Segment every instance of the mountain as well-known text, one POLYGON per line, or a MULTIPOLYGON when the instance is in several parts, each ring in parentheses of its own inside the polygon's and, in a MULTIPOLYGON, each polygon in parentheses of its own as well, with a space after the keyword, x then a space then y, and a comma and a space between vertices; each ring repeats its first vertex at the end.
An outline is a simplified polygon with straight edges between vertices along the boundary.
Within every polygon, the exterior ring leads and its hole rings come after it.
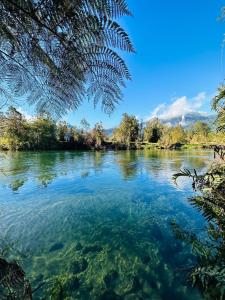
POLYGON ((114 130, 116 129, 114 128, 108 128, 110 129, 105 129, 104 131, 106 135, 107 136, 111 136, 112 135, 114 130))
MULTIPOLYGON (((209 125, 213 125, 214 122, 216 117, 215 115, 210 115, 202 114, 198 112, 192 112, 188 113, 184 114, 186 115, 180 116, 164 119, 160 119, 160 121, 164 124, 168 124, 172 126, 178 125, 179 124, 183 126, 184 128, 188 128, 189 127, 197 121, 200 121, 208 123, 209 125)), ((115 128, 111 128, 109 129, 105 129, 105 133, 107 136, 111 136, 115 128)), ((143 124, 145 125, 148 123, 146 122, 143 124)))
POLYGON ((211 125, 212 125, 215 120, 215 115, 210 115, 202 114, 198 112, 191 112, 181 116, 179 116, 165 119, 161 119, 161 122, 165 124, 169 124, 173 126, 179 124, 183 126, 184 127, 188 127, 190 126, 197 121, 200 121, 208 123, 211 125))

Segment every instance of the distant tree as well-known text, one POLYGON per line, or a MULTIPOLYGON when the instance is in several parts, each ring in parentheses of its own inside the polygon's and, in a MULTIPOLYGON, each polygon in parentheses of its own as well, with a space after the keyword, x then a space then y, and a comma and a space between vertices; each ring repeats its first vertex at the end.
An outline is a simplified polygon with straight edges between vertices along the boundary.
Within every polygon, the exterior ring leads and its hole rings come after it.
POLYGON ((186 141, 186 134, 182 126, 181 125, 177 125, 173 127, 170 127, 168 126, 164 128, 163 134, 160 140, 160 143, 166 147, 168 147, 174 144, 180 143, 181 144, 185 143, 186 141))
POLYGON ((195 134, 199 134, 205 136, 207 136, 208 135, 210 131, 210 127, 209 124, 206 123, 201 121, 198 121, 194 124, 193 129, 195 134))
POLYGON ((6 117, 6 121, 7 133, 12 136, 16 136, 20 138, 22 138, 24 133, 25 125, 25 120, 22 114, 15 108, 11 106, 8 110, 6 117))
MULTIPOLYGON (((218 94, 214 97, 212 105, 212 108, 217 112, 217 116, 216 123, 218 130, 221 131, 225 132, 225 87, 223 84, 218 90, 218 94)), ((225 12, 225 9, 224 10, 225 12)))
POLYGON ((185 143, 186 141, 186 135, 184 129, 181 125, 176 125, 176 126, 172 128, 172 137, 173 143, 185 143))
POLYGON ((25 119, 22 114, 13 107, 11 106, 8 110, 7 114, 4 116, 2 113, 0 119, 1 119, 0 128, 0 147, 7 150, 17 150, 24 147, 24 146, 27 141, 27 134, 26 128, 27 124, 25 119))
POLYGON ((101 123, 96 123, 93 130, 92 131, 92 136, 95 147, 97 148, 101 147, 103 142, 104 142, 105 138, 106 138, 103 126, 104 125, 100 122, 101 123))
POLYGON ((79 129, 75 126, 72 126, 69 130, 70 138, 70 142, 72 143, 76 143, 80 142, 81 138, 81 133, 79 129))
POLYGON ((138 132, 139 132, 138 138, 138 142, 143 142, 144 138, 144 123, 142 118, 139 122, 139 128, 138 132))
POLYGON ((157 143, 160 139, 162 136, 164 127, 162 123, 160 122, 158 118, 154 118, 148 121, 144 131, 144 140, 148 142, 157 143))
POLYGON ((67 135, 68 137, 69 131, 68 124, 64 121, 60 121, 57 125, 57 133, 59 141, 65 142, 67 139, 67 135))
POLYGON ((209 136, 211 129, 208 123, 200 121, 196 121, 198 122, 195 122, 190 130, 189 136, 191 137, 191 141, 189 142, 196 143, 204 143, 208 141, 209 141, 209 136))
POLYGON ((130 73, 124 61, 113 49, 119 49, 124 51, 133 52, 134 50, 128 35, 117 22, 118 17, 130 14, 125 0, 112 0, 108 1, 90 0, 69 1, 31 0, 1 0, 0 5, 0 86, 1 99, 10 93, 11 98, 29 95, 28 100, 37 107, 39 111, 57 112, 59 114, 78 107, 86 95, 92 97, 95 105, 100 101, 104 111, 111 112, 122 96, 120 87, 125 85, 125 80, 130 79, 130 73))
POLYGON ((32 122, 31 123, 29 129, 29 136, 30 148, 45 150, 50 149, 54 149, 56 145, 57 141, 57 130, 55 122, 48 116, 39 116, 32 122))
POLYGON ((89 122, 84 118, 83 118, 80 123, 81 124, 81 128, 83 132, 88 132, 90 130, 90 126, 91 127, 89 122))
POLYGON ((113 135, 116 142, 125 144, 129 150, 130 147, 130 144, 137 141, 139 133, 139 124, 137 118, 134 116, 129 116, 127 113, 123 114, 122 120, 119 127, 114 131, 113 135))

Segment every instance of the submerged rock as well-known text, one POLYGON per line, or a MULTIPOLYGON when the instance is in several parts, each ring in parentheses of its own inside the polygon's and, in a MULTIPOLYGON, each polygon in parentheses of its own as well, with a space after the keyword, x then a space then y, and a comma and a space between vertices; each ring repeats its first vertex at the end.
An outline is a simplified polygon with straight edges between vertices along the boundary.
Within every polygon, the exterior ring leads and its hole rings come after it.
POLYGON ((53 244, 49 250, 49 252, 52 252, 60 250, 64 247, 63 243, 57 243, 53 244))
POLYGON ((74 274, 80 273, 86 270, 88 266, 88 264, 87 260, 83 258, 84 259, 78 260, 73 261, 70 267, 70 271, 74 274))
POLYGON ((103 249, 101 246, 97 245, 90 245, 92 246, 88 246, 83 249, 83 254, 87 254, 91 252, 92 253, 97 253, 102 251, 103 249))

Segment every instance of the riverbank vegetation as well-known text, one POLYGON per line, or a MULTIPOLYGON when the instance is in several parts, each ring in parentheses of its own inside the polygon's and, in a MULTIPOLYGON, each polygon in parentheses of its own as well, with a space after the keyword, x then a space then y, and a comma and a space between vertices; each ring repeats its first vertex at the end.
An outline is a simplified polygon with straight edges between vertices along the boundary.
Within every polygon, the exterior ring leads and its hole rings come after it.
POLYGON ((184 170, 174 176, 175 181, 179 177, 184 176, 192 178, 193 189, 199 193, 197 196, 189 198, 189 202, 200 211, 207 221, 205 228, 203 228, 197 234, 195 229, 187 227, 187 228, 180 227, 176 222, 172 222, 172 228, 177 238, 184 241, 189 246, 191 246, 192 252, 196 259, 196 263, 193 265, 186 265, 184 269, 189 271, 189 279, 194 287, 198 287, 206 299, 224 299, 225 295, 225 285, 224 281, 225 267, 225 216, 224 212, 225 194, 225 163, 224 156, 225 152, 221 151, 218 151, 217 158, 209 168, 205 174, 197 174, 195 170, 192 174, 190 170, 184 170))
MULTIPOLYGON (((222 147, 216 146, 214 150, 215 152, 215 158, 209 167, 207 172, 203 174, 197 174, 196 170, 192 171, 185 169, 174 175, 175 182, 180 177, 188 177, 192 179, 192 188, 199 193, 196 196, 189 198, 189 202, 200 211, 207 221, 205 228, 202 228, 201 232, 197 233, 195 229, 185 228, 180 227, 176 222, 172 222, 172 228, 177 238, 182 240, 191 247, 193 253, 196 258, 196 265, 187 265, 185 269, 189 271, 189 279, 193 286, 197 286, 204 296, 204 299, 225 299, 225 284, 224 280, 225 268, 225 207, 225 152, 222 147)), ((225 108, 224 104, 225 94, 224 86, 219 89, 218 96, 214 97, 213 108, 217 110, 218 114, 216 122, 218 132, 224 132, 225 126, 225 108)))
POLYGON ((99 150, 104 149, 128 149, 163 148, 170 149, 198 147, 207 147, 211 145, 221 145, 225 144, 225 135, 222 130, 217 131, 215 125, 210 125, 201 121, 198 121, 188 128, 184 128, 179 124, 174 126, 163 124, 159 119, 154 118, 145 123, 139 120, 134 116, 126 114, 123 115, 121 122, 117 128, 115 128, 111 136, 107 135, 102 123, 96 123, 92 129, 87 120, 83 119, 78 126, 72 126, 63 121, 56 122, 49 114, 41 114, 33 118, 28 120, 18 111, 14 107, 10 107, 6 113, 0 115, 0 150, 64 150, 95 149, 99 150))
POLYGON ((0 116, 0 148, 3 150, 49 150, 62 149, 60 150, 69 149, 84 149, 99 148, 105 140, 105 136, 102 124, 98 123, 91 130, 89 124, 86 120, 82 120, 80 127, 70 126, 65 122, 57 122, 52 119, 50 115, 44 114, 38 116, 31 120, 27 120, 22 114, 13 107, 10 107, 7 113, 0 116))

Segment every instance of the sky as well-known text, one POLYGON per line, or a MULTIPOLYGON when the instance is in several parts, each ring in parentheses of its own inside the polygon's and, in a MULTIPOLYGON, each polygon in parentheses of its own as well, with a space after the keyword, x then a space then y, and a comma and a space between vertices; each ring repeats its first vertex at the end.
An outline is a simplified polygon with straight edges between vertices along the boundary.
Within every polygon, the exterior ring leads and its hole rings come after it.
POLYGON ((92 103, 85 101, 77 111, 68 114, 63 118, 72 125, 79 125, 80 119, 85 118, 93 125, 97 122, 102 121, 105 128, 112 128, 119 124, 122 114, 126 112, 136 116, 140 119, 147 120, 155 115, 165 119, 171 116, 179 116, 191 111, 211 114, 210 107, 210 102, 218 87, 223 82, 225 70, 225 54, 223 50, 223 41, 224 23, 219 18, 223 1, 217 0, 190 0, 186 1, 174 0, 128 0, 130 9, 134 17, 126 17, 120 20, 120 24, 127 30, 136 50, 136 54, 129 54, 123 53, 123 57, 126 61, 132 75, 132 81, 127 83, 127 88, 123 90, 124 98, 110 117, 102 111, 99 105, 95 110, 92 103))

